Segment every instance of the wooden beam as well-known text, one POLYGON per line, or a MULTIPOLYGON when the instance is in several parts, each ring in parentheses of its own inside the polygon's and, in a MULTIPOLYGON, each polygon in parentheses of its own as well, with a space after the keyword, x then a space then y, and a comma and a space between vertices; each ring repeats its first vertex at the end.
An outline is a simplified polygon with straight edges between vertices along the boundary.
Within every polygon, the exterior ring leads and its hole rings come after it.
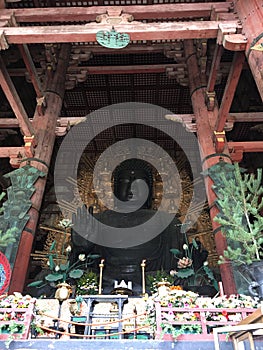
POLYGON ((206 95, 206 99, 207 109, 210 111, 214 110, 216 98, 214 89, 215 89, 216 80, 220 66, 221 57, 223 53, 224 49, 222 45, 216 44, 216 46, 214 52, 212 63, 209 76, 207 87, 206 95))
POLYGON ((253 50, 254 46, 263 43, 262 27, 263 19, 263 8, 261 0, 236 0, 234 3, 235 8, 242 23, 242 33, 246 36, 247 40, 246 53, 247 60, 254 78, 256 84, 260 95, 263 102, 263 58, 262 51, 253 50))
POLYGON ((207 86, 207 92, 209 93, 214 91, 215 86, 216 82, 216 78, 220 67, 220 63, 221 59, 224 49, 222 45, 216 44, 216 46, 214 52, 213 59, 211 67, 208 81, 207 86))
MULTIPOLYGON (((25 151, 24 147, 0 147, 0 158, 12 158, 17 157, 15 158, 20 158, 20 159, 25 157, 25 151)), ((27 156, 31 156, 33 155, 29 155, 27 156)))
MULTIPOLYGON (((169 64, 165 63, 167 64, 151 65, 136 65, 128 66, 130 65, 124 66, 94 66, 82 67, 82 71, 83 69, 87 70, 88 75, 89 74, 95 75, 100 74, 127 74, 148 73, 161 73, 165 72, 168 67, 180 68, 184 68, 187 66, 184 64, 169 64)), ((69 67, 68 71, 69 75, 70 73, 74 74, 75 67, 69 67)), ((78 67, 77 70, 78 72, 81 67, 78 67)))
POLYGON ((227 118, 227 121, 234 122, 263 122, 263 112, 248 112, 246 113, 230 113, 227 118))
MULTIPOLYGON (((23 44, 44 43, 89 42, 96 42, 96 33, 101 30, 106 31, 112 31, 112 25, 107 24, 93 24, 79 25, 43 26, 21 27, 12 28, 8 27, 1 28, 4 32, 8 44, 23 44)), ((119 24, 114 27, 117 32, 130 34, 130 40, 168 40, 212 38, 216 38, 218 33, 218 27, 220 22, 216 21, 191 21, 189 22, 157 23, 150 23, 146 24, 142 23, 119 24)), ((237 28, 240 27, 238 21, 229 21, 228 24, 237 28)))
POLYGON ((35 67, 32 59, 27 45, 25 44, 20 44, 22 45, 18 45, 20 52, 25 64, 36 93, 37 99, 37 108, 39 115, 43 115, 45 104, 44 92, 43 91, 41 85, 41 83, 38 76, 37 71, 35 67))
POLYGON ((11 79, 7 71, 4 63, 1 56, 0 57, 0 84, 2 88, 2 89, 6 96, 18 120, 21 131, 24 136, 33 136, 34 132, 34 130, 29 120, 25 110, 21 101, 19 97, 11 79))
POLYGON ((216 131, 219 132, 223 131, 233 100, 234 96, 238 83, 241 74, 244 61, 245 60, 245 56, 243 52, 235 52, 233 60, 230 71, 228 77, 221 103, 215 128, 216 131))
POLYGON ((263 152, 263 141, 251 141, 245 142, 241 141, 243 142, 228 142, 228 145, 230 152, 240 150, 247 153, 256 152, 263 152))
MULTIPOLYGON (((213 2, 214 3, 182 4, 142 5, 120 6, 113 6, 116 12, 128 14, 132 15, 135 20, 149 19, 153 19, 192 18, 206 17, 210 18, 212 11, 221 12, 229 12, 232 7, 231 3, 213 2)), ((96 17, 102 14, 106 14, 110 7, 108 6, 93 6, 89 7, 68 7, 50 8, 14 9, 1 11, 0 21, 2 16, 6 19, 9 16, 14 15, 18 23, 34 23, 38 22, 42 23, 47 22, 64 22, 95 21, 96 17)))
MULTIPOLYGON (((217 108, 215 107, 213 111, 208 111, 205 102, 205 90, 200 73, 195 50, 193 40, 187 40, 184 42, 185 56, 188 57, 187 64, 188 68, 189 84, 190 91, 193 109, 195 115, 197 127, 197 135, 199 143, 200 153, 203 169, 204 171, 213 165, 219 162, 220 156, 215 149, 213 132, 217 114, 217 108)), ((212 189, 213 182, 209 176, 204 177, 205 182, 207 197, 210 208, 210 214, 212 226, 214 231, 216 230, 215 239, 216 247, 218 255, 222 255, 227 246, 226 240, 219 228, 219 224, 213 220, 218 213, 218 208, 214 205, 216 198, 216 196, 212 189)), ((225 292, 227 294, 237 293, 231 268, 228 264, 220 264, 220 270, 225 292)), ((225 144, 224 154, 229 155, 227 144, 225 144)), ((230 162, 230 158, 226 157, 223 159, 227 162, 230 162)))
MULTIPOLYGON (((249 112, 245 113, 230 113, 227 117, 227 121, 235 123, 236 122, 263 122, 263 112, 249 112)), ((86 119, 83 115, 79 117, 64 117, 58 118, 57 123, 58 126, 64 126, 67 124, 74 125, 86 119)), ((15 118, 0 118, 0 128, 19 128, 19 121, 15 118)), ((195 114, 172 114, 167 116, 170 120, 191 120, 195 122, 195 114)), ((33 118, 29 118, 30 122, 32 122, 33 118)))

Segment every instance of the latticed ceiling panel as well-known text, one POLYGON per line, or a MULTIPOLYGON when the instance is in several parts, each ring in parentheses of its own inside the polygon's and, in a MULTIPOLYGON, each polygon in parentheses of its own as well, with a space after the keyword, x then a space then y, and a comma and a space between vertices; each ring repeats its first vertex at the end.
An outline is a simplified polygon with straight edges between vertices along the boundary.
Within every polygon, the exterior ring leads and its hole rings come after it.
POLYGON ((22 8, 45 7, 78 7, 85 6, 83 7, 92 6, 104 6, 102 5, 108 6, 135 5, 163 4, 185 3, 212 2, 226 2, 223 0, 202 0, 204 1, 196 0, 104 0, 82 1, 76 1, 70 0, 72 1, 54 0, 37 0, 39 1, 31 0, 24 0, 16 2, 7 2, 7 8, 22 8))

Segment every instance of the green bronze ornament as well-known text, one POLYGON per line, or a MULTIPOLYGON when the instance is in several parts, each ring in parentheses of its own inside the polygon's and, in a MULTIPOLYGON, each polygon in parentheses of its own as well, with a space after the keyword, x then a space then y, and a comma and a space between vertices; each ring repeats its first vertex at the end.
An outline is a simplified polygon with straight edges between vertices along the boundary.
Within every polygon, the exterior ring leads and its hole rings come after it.
POLYGON ((102 30, 96 33, 96 39, 99 44, 104 47, 109 48, 120 49, 125 47, 129 44, 130 40, 130 38, 129 34, 123 33, 119 33, 115 31, 114 27, 113 26, 111 31, 102 30))

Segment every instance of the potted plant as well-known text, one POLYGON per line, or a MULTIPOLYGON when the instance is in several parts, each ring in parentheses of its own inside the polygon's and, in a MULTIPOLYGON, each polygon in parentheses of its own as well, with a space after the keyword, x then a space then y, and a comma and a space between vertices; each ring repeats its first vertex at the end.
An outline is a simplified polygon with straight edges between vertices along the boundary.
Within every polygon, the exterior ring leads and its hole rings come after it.
POLYGON ((237 271, 244 275, 244 268, 252 272, 246 274, 253 277, 254 281, 250 282, 249 289, 254 295, 256 294, 262 298, 263 296, 263 281, 259 282, 256 280, 263 277, 263 266, 262 262, 263 252, 262 248, 263 244, 263 216, 262 216, 263 202, 262 169, 257 169, 257 173, 246 173, 244 169, 240 168, 238 163, 230 164, 221 161, 208 170, 208 174, 214 182, 213 189, 217 196, 216 204, 219 210, 219 214, 213 219, 220 224, 222 233, 225 235, 228 246, 224 253, 220 258, 219 263, 224 263, 231 260, 233 266, 238 266, 237 271))

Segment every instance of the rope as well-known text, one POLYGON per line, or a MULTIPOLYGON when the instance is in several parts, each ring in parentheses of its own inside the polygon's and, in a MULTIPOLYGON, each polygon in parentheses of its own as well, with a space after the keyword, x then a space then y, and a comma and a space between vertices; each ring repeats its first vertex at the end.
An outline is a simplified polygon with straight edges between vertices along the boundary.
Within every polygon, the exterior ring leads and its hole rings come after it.
MULTIPOLYGON (((67 332, 66 331, 64 332, 56 330, 51 329, 47 327, 37 324, 37 327, 50 332, 53 333, 64 335, 74 336, 86 338, 94 338, 99 337, 112 336, 130 333, 136 332, 138 330, 145 328, 149 328, 149 325, 146 325, 134 328, 134 329, 127 331, 118 332, 106 334, 88 335, 79 334, 67 332)), ((80 325, 80 323, 76 323, 79 325, 80 325)), ((96 326, 98 325, 100 324, 96 324, 96 326)))
MULTIPOLYGON (((48 317, 67 324, 79 325, 86 326, 91 326, 95 324, 91 323, 84 323, 71 321, 63 320, 63 319, 52 316, 42 313, 39 314, 45 317, 48 317)), ((126 318, 120 319, 118 319, 114 321, 110 321, 106 323, 96 323, 96 325, 101 326, 108 325, 114 323, 122 322, 128 320, 132 318, 136 318, 140 316, 144 316, 147 314, 145 313, 141 313, 143 314, 135 315, 126 318)))

